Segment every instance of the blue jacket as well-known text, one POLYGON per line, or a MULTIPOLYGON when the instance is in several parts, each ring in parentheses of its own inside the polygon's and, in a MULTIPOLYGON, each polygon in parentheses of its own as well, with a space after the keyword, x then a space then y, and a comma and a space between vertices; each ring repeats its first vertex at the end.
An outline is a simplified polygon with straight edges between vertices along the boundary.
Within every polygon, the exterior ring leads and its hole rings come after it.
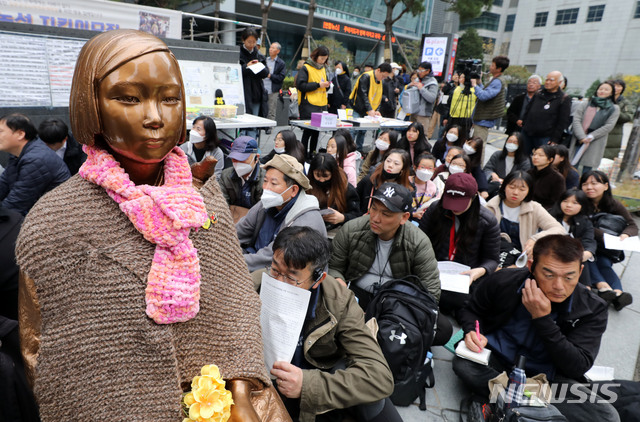
POLYGON ((0 199, 2 206, 16 211, 26 215, 31 208, 43 194, 61 184, 70 177, 70 173, 64 161, 40 139, 34 139, 24 146, 19 157, 12 156, 9 160, 7 167, 0 177, 0 199))

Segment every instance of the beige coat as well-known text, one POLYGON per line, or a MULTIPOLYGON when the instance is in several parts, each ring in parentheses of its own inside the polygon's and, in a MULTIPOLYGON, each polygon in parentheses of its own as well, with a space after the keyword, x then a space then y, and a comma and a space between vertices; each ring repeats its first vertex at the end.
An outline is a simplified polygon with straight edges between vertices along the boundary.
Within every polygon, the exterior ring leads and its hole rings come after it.
MULTIPOLYGON (((530 201, 521 203, 519 220, 520 228, 520 240, 522 247, 530 239, 535 241, 542 237, 553 234, 566 234, 565 230, 559 222, 553 217, 538 203, 534 201, 530 201)), ((496 196, 487 203, 487 208, 493 212, 499 223, 502 217, 500 209, 500 202, 501 200, 499 196, 496 196)))

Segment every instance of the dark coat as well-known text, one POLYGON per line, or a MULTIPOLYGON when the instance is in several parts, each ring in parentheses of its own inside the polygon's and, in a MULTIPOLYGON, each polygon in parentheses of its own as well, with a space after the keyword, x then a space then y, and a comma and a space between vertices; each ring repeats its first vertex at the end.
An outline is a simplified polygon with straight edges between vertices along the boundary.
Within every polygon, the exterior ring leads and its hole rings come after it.
MULTIPOLYGON (((277 55, 274 66, 274 70, 271 74, 270 79, 271 79, 272 87, 271 93, 275 93, 279 92, 282 87, 286 74, 286 65, 284 61, 277 55)), ((266 65, 266 58, 265 63, 266 65)))
MULTIPOLYGON (((597 244, 594 235, 594 228, 592 223, 586 215, 581 214, 573 216, 569 225, 569 232, 572 236, 580 241, 585 251, 591 252, 595 256, 597 244)), ((559 222, 563 222, 560 219, 559 222)))
MULTIPOLYGON (((355 102, 352 101, 352 108, 361 116, 365 116, 372 108, 368 98, 370 83, 370 73, 363 73, 360 77, 357 90, 358 90, 355 98, 355 102)), ((375 83, 381 83, 376 80, 375 83)))
MULTIPOLYGON (((606 328, 608 315, 607 304, 583 285, 578 284, 573 292, 571 308, 568 312, 560 312, 555 320, 549 315, 532 320, 532 325, 542 340, 556 370, 568 378, 579 379, 591 368, 598 353, 602 336, 606 328)), ((518 291, 524 281, 532 276, 527 268, 510 268, 499 271, 480 281, 470 300, 458 314, 458 319, 465 333, 474 331, 478 320, 481 328, 481 333, 486 335, 495 331, 509 322, 518 306, 522 303, 522 295, 518 291)))
MULTIPOLYGON (((498 266, 500 247, 500 230, 496 217, 486 207, 480 206, 478 226, 471 244, 467 253, 460 250, 456 252, 453 261, 476 268, 480 267, 485 268, 487 274, 493 273, 498 266)), ((449 261, 450 232, 453 219, 447 218, 441 219, 437 217, 437 202, 428 207, 419 223, 419 227, 431 240, 437 261, 449 261), (435 239, 434 229, 435 225, 443 226, 442 234, 440 239, 435 239)))
POLYGON ((15 261, 15 243, 24 217, 19 213, 15 211, 0 207, 0 268, 3 268, 0 272, 0 315, 13 320, 18 320, 18 293, 19 269, 15 261))
POLYGON ((23 148, 19 157, 11 156, 7 167, 0 177, 0 194, 1 206, 12 209, 25 215, 42 195, 67 180, 70 176, 70 172, 63 160, 39 138, 28 142, 23 148))
MULTIPOLYGON (((244 46, 240 46, 240 51, 239 62, 242 68, 243 83, 245 106, 247 112, 251 112, 251 104, 262 104, 265 91, 263 81, 263 79, 267 77, 269 73, 266 63, 265 57, 260 54, 257 48, 254 48, 250 53, 244 46), (266 67, 257 74, 247 67, 247 64, 254 60, 258 60, 266 67)), ((263 116, 267 116, 265 112, 263 116)))
MULTIPOLYGON (((492 173, 495 172, 503 180, 507 175, 506 171, 505 160, 500 158, 502 151, 495 151, 483 169, 488 181, 492 173)), ((525 157, 521 162, 513 164, 512 172, 517 170, 526 171, 531 168, 531 163, 529 159, 525 157)))
POLYGON ((563 131, 568 127, 570 122, 571 102, 571 98, 561 90, 551 93, 542 88, 530 101, 524 116, 522 130, 531 136, 538 137, 550 137, 550 142, 561 143, 563 131))
POLYGON ((328 95, 329 107, 329 111, 332 113, 337 114, 337 110, 340 109, 342 105, 348 106, 349 102, 349 96, 351 92, 352 88, 350 77, 344 73, 333 77, 332 81, 334 85, 333 89, 333 93, 328 95))
POLYGON ((70 133, 67 138, 67 142, 63 160, 67 166, 69 170, 71 175, 75 175, 79 170, 80 166, 83 164, 87 157, 87 155, 83 152, 82 147, 73 137, 70 133))
MULTIPOLYGON (((243 183, 233 167, 223 169, 219 181, 220 189, 228 204, 230 205, 242 206, 241 200, 243 183)), ((256 164, 257 172, 244 183, 250 184, 251 198, 251 206, 255 205, 260 199, 263 193, 262 184, 266 171, 256 164)))
POLYGON ((521 112, 524 104, 524 100, 527 93, 525 92, 514 97, 514 98, 507 110, 507 118, 506 135, 509 136, 515 132, 519 132, 523 129, 517 125, 517 121, 521 119, 520 118, 521 112))
POLYGON ((565 190, 565 179, 551 164, 540 171, 533 167, 527 172, 533 177, 533 187, 531 188, 533 191, 532 200, 533 200, 541 204, 545 209, 549 209, 558 201, 565 190))

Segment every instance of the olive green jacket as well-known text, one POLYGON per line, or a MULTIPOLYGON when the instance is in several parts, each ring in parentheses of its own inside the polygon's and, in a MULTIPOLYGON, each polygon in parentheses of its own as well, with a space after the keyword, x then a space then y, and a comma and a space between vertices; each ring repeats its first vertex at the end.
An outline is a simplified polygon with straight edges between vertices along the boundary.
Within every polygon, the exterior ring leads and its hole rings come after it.
MULTIPOLYGON (((398 279, 413 275, 418 277, 423 288, 432 294, 439 301, 441 290, 436 258, 430 241, 426 234, 409 221, 399 227, 394 238, 389 259, 390 266, 393 277, 398 279)), ((376 255, 377 235, 371 231, 368 214, 344 224, 332 241, 332 253, 329 264, 329 274, 336 278, 340 278, 347 282, 355 281, 362 277, 372 266, 376 255)))
MULTIPOLYGON (((303 370, 303 377, 300 404, 300 422, 314 422, 316 415, 361 404, 371 403, 387 397, 393 392, 393 377, 379 346, 369 329, 365 324, 363 311, 357 303, 352 292, 328 275, 321 284, 320 296, 316 306, 315 317, 303 325, 304 341, 303 345, 305 360, 318 369, 303 370), (346 369, 330 372, 339 363, 346 364, 346 369)), ((264 270, 252 272, 255 289, 259 291, 264 270)))

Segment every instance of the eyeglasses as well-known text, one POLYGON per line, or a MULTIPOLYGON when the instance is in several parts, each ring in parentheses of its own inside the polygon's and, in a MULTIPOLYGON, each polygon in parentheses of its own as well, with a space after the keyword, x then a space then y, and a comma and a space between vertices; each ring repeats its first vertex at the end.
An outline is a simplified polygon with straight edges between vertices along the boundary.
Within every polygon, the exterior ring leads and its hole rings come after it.
POLYGON ((299 286, 307 281, 313 277, 309 277, 305 279, 300 281, 286 274, 282 273, 274 268, 270 265, 265 267, 266 271, 268 272, 270 276, 276 279, 280 279, 290 285, 299 286))

